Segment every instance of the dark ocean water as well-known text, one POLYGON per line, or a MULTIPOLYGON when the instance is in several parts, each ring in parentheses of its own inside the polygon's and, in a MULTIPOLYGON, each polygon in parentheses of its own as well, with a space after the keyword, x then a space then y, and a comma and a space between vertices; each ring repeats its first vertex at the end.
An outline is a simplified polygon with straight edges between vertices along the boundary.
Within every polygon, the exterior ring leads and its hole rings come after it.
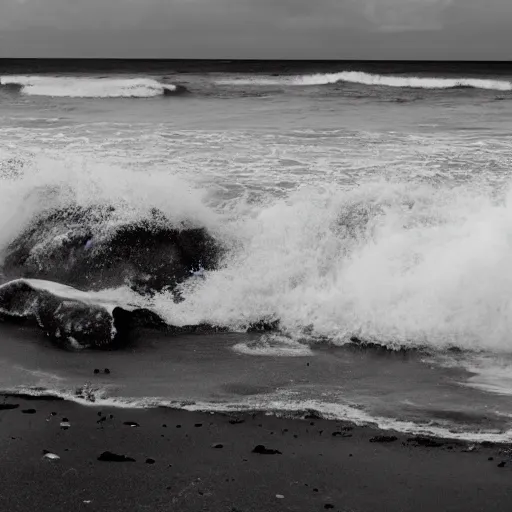
POLYGON ((512 384, 512 303, 510 169, 512 157, 512 65, 495 63, 103 61, 0 61, 0 276, 5 285, 0 289, 2 389, 36 390, 121 404, 185 404, 191 408, 257 408, 269 410, 317 409, 328 415, 411 430, 490 439, 509 439, 512 384), (111 374, 93 375, 93 368, 112 368, 111 374), (19 324, 20 317, 31 319, 34 325, 19 324), (117 350, 95 351, 115 343, 117 350))

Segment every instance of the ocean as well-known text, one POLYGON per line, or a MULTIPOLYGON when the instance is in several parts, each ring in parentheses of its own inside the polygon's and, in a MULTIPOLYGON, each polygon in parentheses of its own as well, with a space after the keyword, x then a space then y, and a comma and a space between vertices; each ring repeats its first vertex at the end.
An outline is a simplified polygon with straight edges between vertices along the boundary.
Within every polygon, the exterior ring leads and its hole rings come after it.
POLYGON ((307 410, 325 416, 409 432, 478 440, 512 440, 512 179, 512 65, 489 63, 365 62, 109 61, 0 61, 0 366, 0 391, 52 394, 83 402, 123 407, 167 406, 198 410, 258 410, 284 414, 307 410))

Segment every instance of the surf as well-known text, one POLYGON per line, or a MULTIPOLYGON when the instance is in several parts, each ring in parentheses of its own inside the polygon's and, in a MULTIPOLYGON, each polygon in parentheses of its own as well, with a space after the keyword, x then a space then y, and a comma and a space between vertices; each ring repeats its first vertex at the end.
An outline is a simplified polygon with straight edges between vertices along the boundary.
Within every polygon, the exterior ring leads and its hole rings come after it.
POLYGON ((186 90, 180 85, 163 83, 151 78, 107 78, 51 76, 27 75, 0 76, 0 86, 19 93, 30 96, 64 97, 73 98, 147 98, 173 95, 182 93, 186 90))
POLYGON ((512 82, 504 80, 493 79, 433 77, 413 76, 385 75, 356 71, 344 71, 335 73, 322 73, 306 75, 273 77, 257 77, 238 79, 221 80, 217 83, 225 85, 236 85, 241 86, 245 85, 264 86, 314 86, 329 85, 341 83, 350 83, 371 86, 381 86, 397 88, 430 89, 446 89, 469 88, 498 91, 512 91, 512 82))
MULTIPOLYGON (((136 307, 148 309, 170 326, 208 325, 241 333, 254 328, 277 331, 293 342, 346 345, 356 338, 364 344, 376 344, 391 349, 461 350, 512 353, 509 335, 512 328, 512 271, 509 264, 512 242, 508 234, 512 228, 512 192, 508 187, 498 194, 475 183, 454 186, 374 180, 363 181, 356 187, 330 187, 304 186, 283 196, 254 202, 242 195, 224 203, 213 203, 205 190, 175 176, 172 171, 142 172, 105 163, 69 159, 66 163, 39 155, 31 163, 12 160, 0 175, 0 267, 6 281, 20 278, 52 281, 88 292, 125 288, 137 296, 136 307)), ((269 338, 264 345, 240 349, 259 353, 281 351, 283 338, 269 338)))

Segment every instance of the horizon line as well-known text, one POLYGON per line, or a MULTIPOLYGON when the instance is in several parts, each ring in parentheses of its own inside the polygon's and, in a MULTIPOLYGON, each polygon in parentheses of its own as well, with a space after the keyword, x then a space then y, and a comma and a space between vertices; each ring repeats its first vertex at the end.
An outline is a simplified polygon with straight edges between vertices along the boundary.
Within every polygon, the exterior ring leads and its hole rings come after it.
POLYGON ((247 59, 239 58, 162 58, 140 57, 0 57, 0 62, 5 61, 131 61, 160 62, 220 62, 224 63, 249 62, 302 62, 319 63, 348 62, 385 63, 390 62, 413 63, 464 63, 487 64, 507 64, 512 63, 512 58, 508 60, 477 60, 455 59, 357 59, 353 58, 349 59, 309 59, 287 58, 276 58, 272 59, 260 58, 251 58, 247 59))

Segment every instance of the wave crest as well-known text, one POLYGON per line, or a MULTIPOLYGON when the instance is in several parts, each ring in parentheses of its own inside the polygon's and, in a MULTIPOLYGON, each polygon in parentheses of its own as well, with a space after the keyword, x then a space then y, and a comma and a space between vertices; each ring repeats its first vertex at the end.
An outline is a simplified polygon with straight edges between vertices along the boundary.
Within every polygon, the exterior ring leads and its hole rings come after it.
POLYGON ((327 85, 345 82, 373 86, 383 86, 399 88, 438 89, 467 88, 501 91, 512 91, 512 82, 504 80, 471 78, 422 77, 414 76, 381 75, 358 71, 343 71, 343 72, 272 78, 257 78, 224 80, 218 83, 226 85, 249 85, 272 86, 304 86, 327 85))
POLYGON ((175 94, 185 91, 183 87, 172 84, 165 84, 150 78, 124 78, 120 79, 106 78, 74 77, 61 77, 39 76, 21 75, 17 76, 0 76, 0 85, 8 89, 18 91, 23 94, 35 96, 66 97, 75 98, 79 97, 88 98, 114 98, 118 97, 135 98, 145 98, 175 94))

